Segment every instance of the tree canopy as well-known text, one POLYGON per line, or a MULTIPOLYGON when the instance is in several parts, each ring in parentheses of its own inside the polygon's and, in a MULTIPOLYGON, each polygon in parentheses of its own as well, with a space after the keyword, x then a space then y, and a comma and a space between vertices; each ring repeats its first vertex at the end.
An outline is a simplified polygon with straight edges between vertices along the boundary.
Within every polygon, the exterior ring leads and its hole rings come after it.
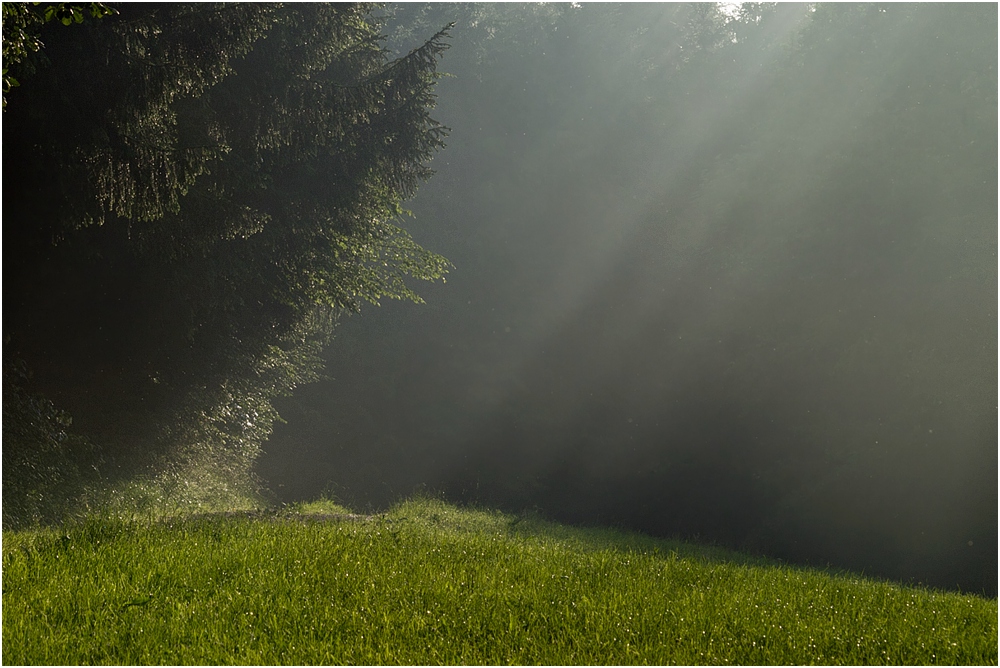
MULTIPOLYGON (((447 260, 420 247, 399 225, 403 203, 431 173, 427 162, 442 145, 447 130, 431 118, 437 60, 447 47, 444 29, 404 57, 389 61, 368 5, 297 4, 132 4, 116 6, 117 14, 64 31, 58 23, 41 26, 42 49, 27 53, 12 71, 22 83, 5 105, 4 178, 5 258, 5 358, 23 360, 31 374, 30 391, 44 394, 75 417, 77 427, 103 449, 107 472, 201 456, 242 477, 277 416, 269 402, 319 374, 319 350, 329 341, 336 315, 384 297, 420 301, 404 279, 438 279, 447 272, 447 260)), ((7 467, 7 451, 35 447, 28 438, 7 442, 8 422, 5 418, 5 484, 19 474, 7 467)))

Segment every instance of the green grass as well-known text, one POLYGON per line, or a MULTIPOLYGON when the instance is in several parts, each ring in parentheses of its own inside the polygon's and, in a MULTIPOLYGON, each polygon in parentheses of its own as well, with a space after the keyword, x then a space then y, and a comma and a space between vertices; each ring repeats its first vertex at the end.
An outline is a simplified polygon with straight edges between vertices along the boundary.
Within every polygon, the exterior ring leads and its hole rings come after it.
POLYGON ((979 597, 939 592, 771 564, 730 553, 609 530, 581 530, 493 512, 462 510, 434 501, 405 502, 384 516, 332 519, 347 510, 327 503, 301 506, 298 513, 322 513, 326 519, 295 519, 285 514, 140 522, 94 520, 67 528, 3 533, 3 664, 761 664, 997 664, 997 601, 979 597))

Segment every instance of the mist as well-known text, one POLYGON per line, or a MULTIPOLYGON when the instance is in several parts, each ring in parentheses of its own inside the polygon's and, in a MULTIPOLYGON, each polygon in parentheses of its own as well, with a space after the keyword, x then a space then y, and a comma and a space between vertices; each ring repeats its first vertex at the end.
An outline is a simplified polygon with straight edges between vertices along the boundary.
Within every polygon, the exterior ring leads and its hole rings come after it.
POLYGON ((464 504, 537 512, 564 522, 617 526, 733 547, 795 563, 857 570, 872 576, 997 595, 997 264, 996 5, 784 6, 715 11, 712 5, 390 5, 385 32, 401 54, 450 21, 456 21, 433 116, 451 129, 446 148, 431 163, 436 173, 407 205, 414 217, 405 224, 418 242, 454 263, 446 283, 417 287, 426 304, 385 302, 341 321, 325 356, 327 377, 277 404, 282 418, 256 467, 260 478, 282 503, 328 495, 357 509, 378 510, 421 490, 464 504))

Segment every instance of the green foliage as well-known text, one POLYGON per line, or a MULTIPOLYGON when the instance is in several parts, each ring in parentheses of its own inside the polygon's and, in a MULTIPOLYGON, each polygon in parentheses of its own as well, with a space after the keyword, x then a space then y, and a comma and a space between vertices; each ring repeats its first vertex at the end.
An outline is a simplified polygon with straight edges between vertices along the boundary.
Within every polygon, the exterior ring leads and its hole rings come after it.
MULTIPOLYGON (((44 11, 44 21, 59 20, 65 27, 75 23, 82 23, 86 14, 96 19, 115 14, 116 10, 103 3, 92 2, 84 4, 63 3, 47 6, 44 11)), ((42 3, 34 3, 37 5, 42 3)))
MULTIPOLYGON (((320 377, 320 350, 330 342, 337 316, 383 298, 420 300, 405 279, 443 279, 449 262, 419 246, 398 224, 404 213, 401 205, 432 172, 426 163, 443 144, 446 129, 431 119, 436 61, 447 47, 444 30, 404 57, 388 62, 365 5, 122 5, 118 14, 64 33, 43 30, 46 48, 32 56, 33 82, 7 109, 4 159, 20 169, 5 171, 5 240, 19 255, 6 258, 18 276, 9 290, 17 314, 4 329, 36 375, 38 386, 64 404, 116 463, 116 478, 127 470, 192 471, 208 465, 227 486, 245 488, 251 464, 278 417, 270 401, 320 377)), ((75 9, 53 10, 53 18, 76 20, 75 9)))
POLYGON ((31 54, 42 48, 43 44, 37 33, 43 24, 56 20, 65 26, 82 23, 86 15, 96 19, 116 14, 116 10, 104 3, 59 3, 41 8, 42 3, 7 2, 2 4, 3 38, 2 56, 3 60, 3 108, 7 106, 7 94, 14 88, 22 84, 10 73, 10 69, 20 64, 31 54))
POLYGON ((997 601, 753 561, 741 555, 611 531, 579 530, 493 512, 462 510, 435 501, 405 502, 384 516, 330 521, 328 505, 316 506, 318 515, 260 517, 256 519, 211 516, 146 524, 96 519, 58 530, 3 533, 4 600, 3 657, 4 664, 347 664, 694 665, 727 663, 763 665, 808 664, 996 664, 997 651, 997 601))
POLYGON ((2 459, 4 476, 3 493, 3 529, 8 530, 30 525, 57 521, 80 509, 80 498, 94 481, 93 474, 101 460, 99 450, 89 441, 70 430, 72 422, 70 416, 44 397, 30 391, 28 374, 23 361, 14 358, 5 346, 3 366, 3 438, 2 459))

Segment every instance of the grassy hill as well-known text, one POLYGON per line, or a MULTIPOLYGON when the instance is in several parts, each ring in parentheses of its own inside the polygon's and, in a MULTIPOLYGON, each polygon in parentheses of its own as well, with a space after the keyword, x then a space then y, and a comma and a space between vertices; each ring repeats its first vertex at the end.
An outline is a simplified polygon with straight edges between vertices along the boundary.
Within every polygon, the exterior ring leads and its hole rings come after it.
POLYGON ((609 530, 567 528, 534 518, 458 509, 430 499, 403 503, 385 515, 360 516, 328 503, 308 504, 289 512, 229 514, 150 521, 93 520, 61 529, 3 533, 3 664, 991 664, 997 664, 997 601, 975 596, 944 593, 769 563, 729 552, 609 530))

